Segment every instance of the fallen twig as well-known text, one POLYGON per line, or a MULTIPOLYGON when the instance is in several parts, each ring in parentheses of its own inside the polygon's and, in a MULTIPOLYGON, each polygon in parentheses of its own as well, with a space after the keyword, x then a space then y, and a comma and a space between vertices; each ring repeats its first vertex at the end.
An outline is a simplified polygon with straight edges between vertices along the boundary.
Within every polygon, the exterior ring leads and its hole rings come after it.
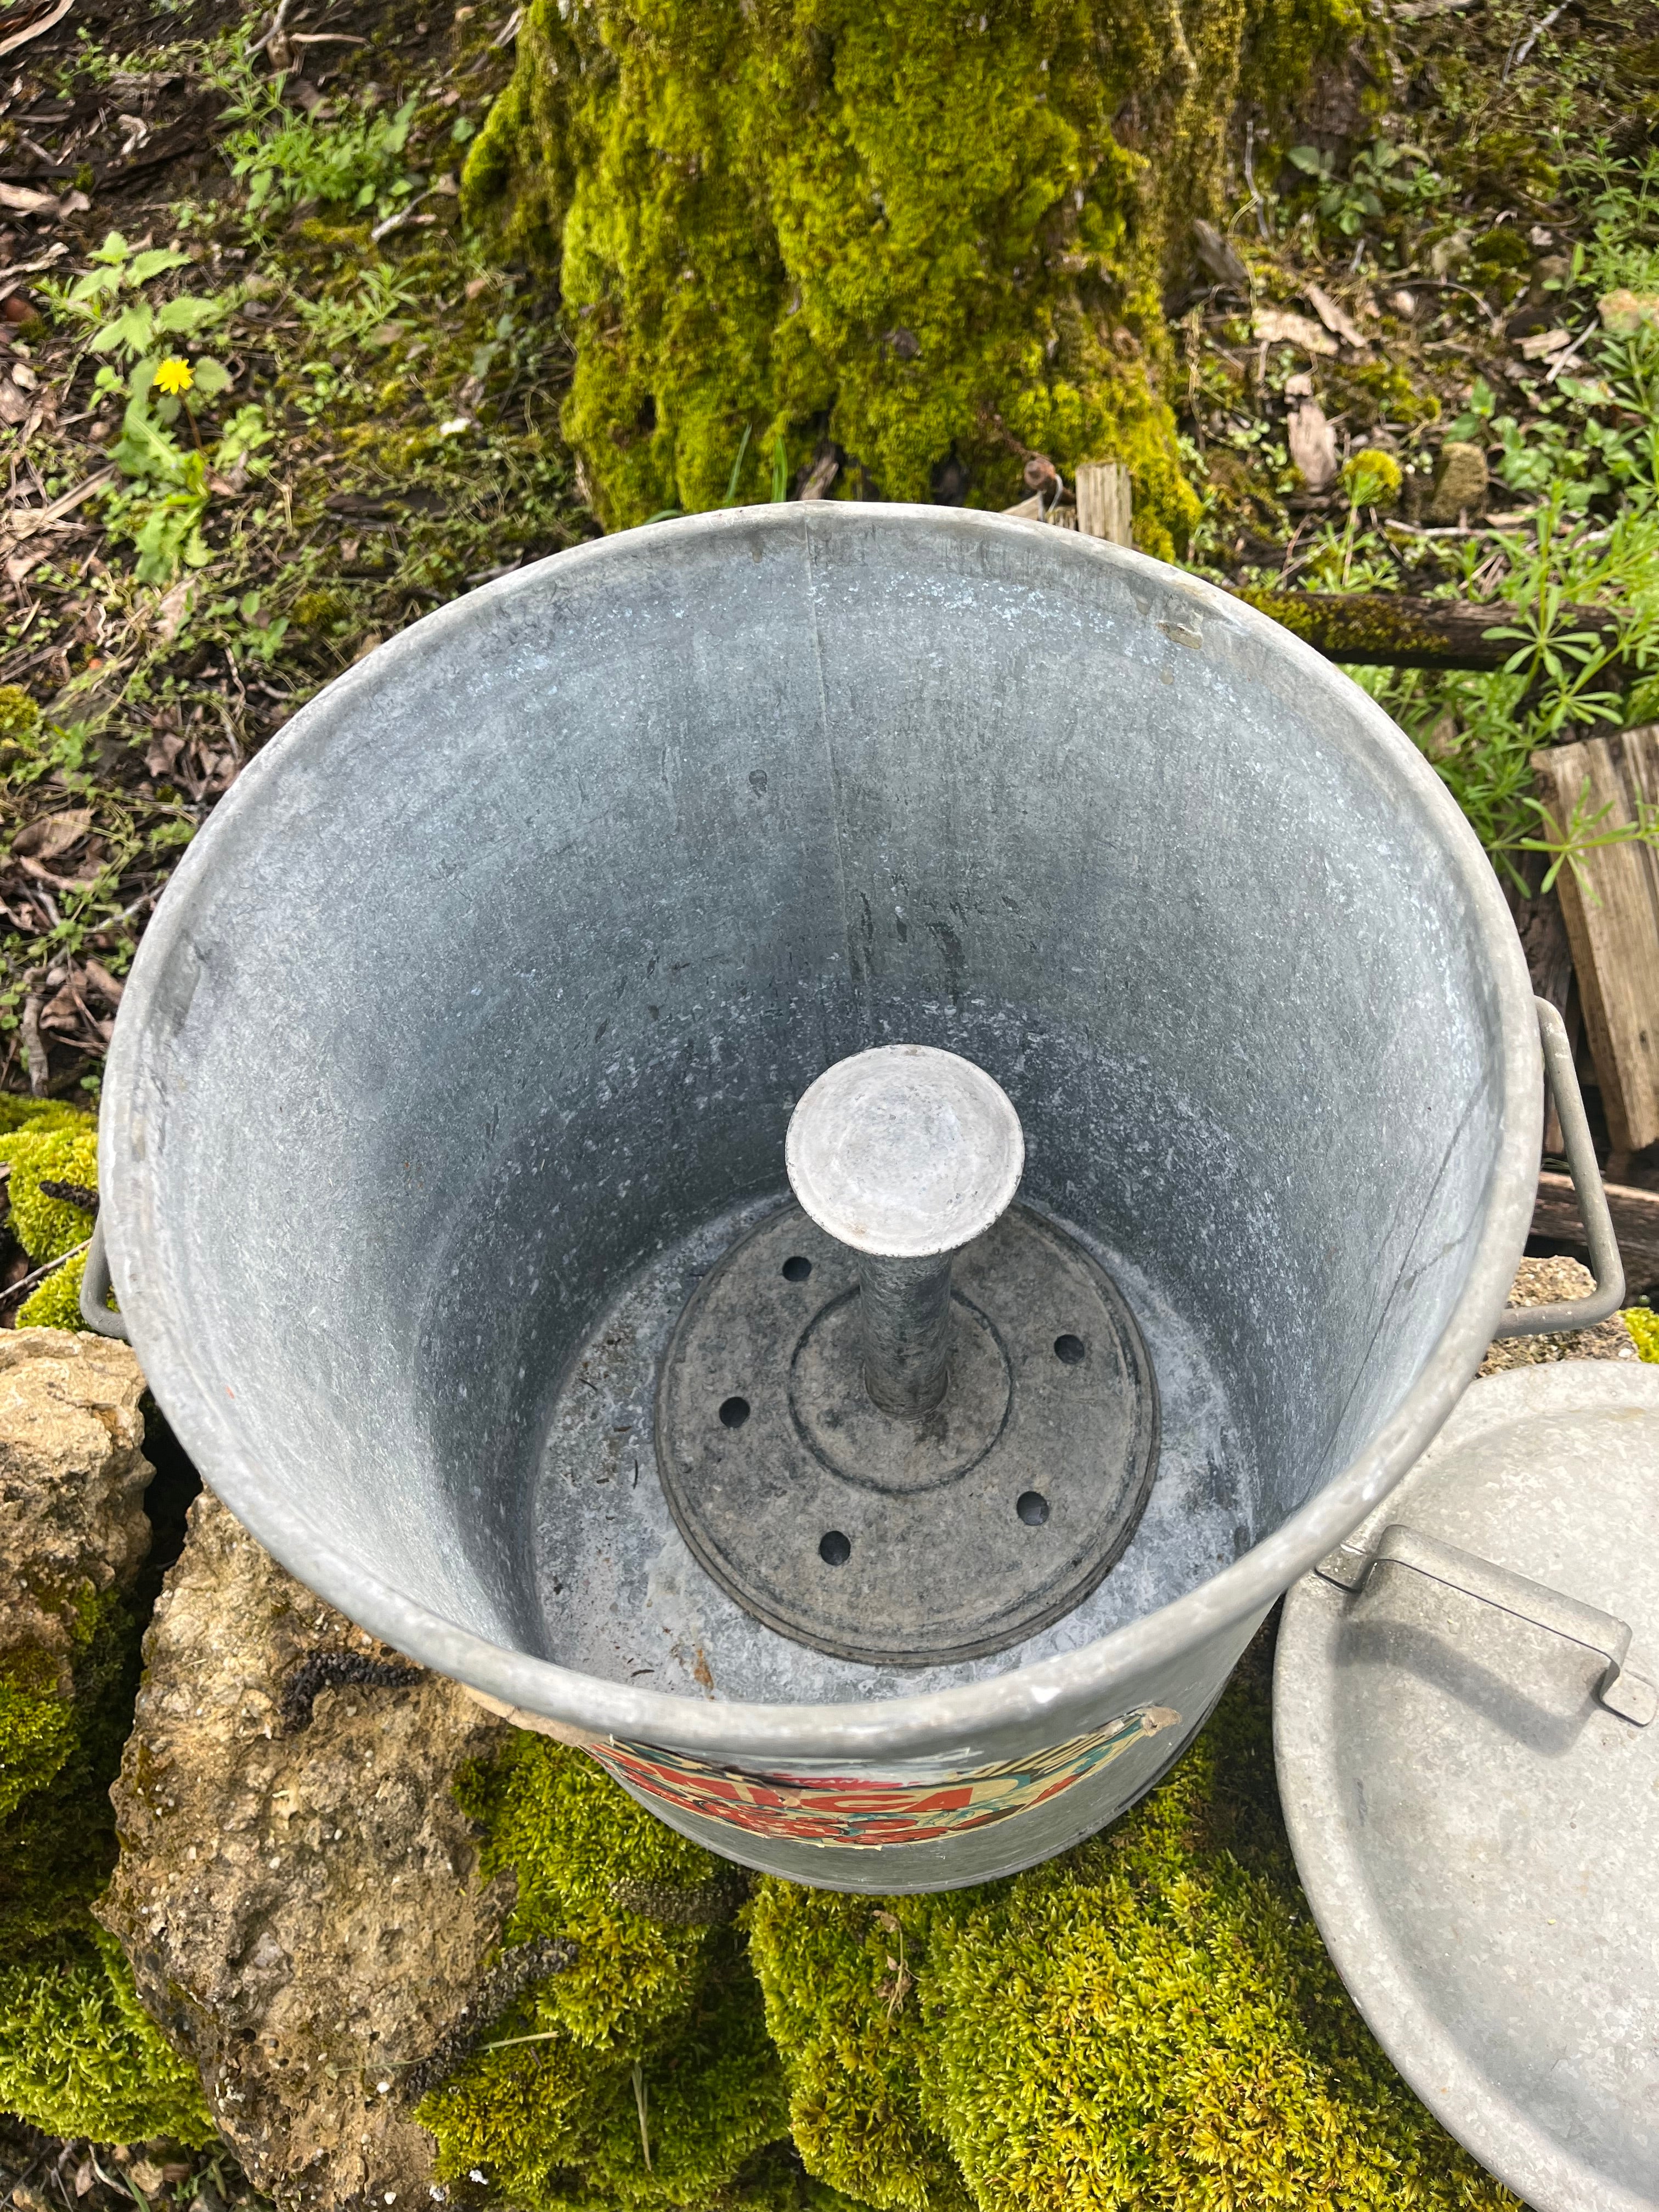
POLYGON ((249 46, 247 54, 250 58, 265 50, 274 39, 281 38, 290 0, 281 0, 270 22, 258 40, 249 46))
POLYGON ((113 482, 117 472, 112 465, 100 471, 77 487, 39 509, 11 507, 3 516, 4 526, 15 540, 21 540, 56 522, 113 482))
POLYGON ((58 3, 44 15, 0 40, 0 57, 40 36, 52 28, 69 13, 75 0, 58 0, 58 3))
POLYGON ((88 1238, 70 1250, 46 1262, 22 1279, 0 1291, 0 1308, 9 1305, 19 1294, 34 1285, 76 1257, 88 1250, 92 1239, 88 1238))
POLYGON ((1545 380, 1547 386, 1553 385, 1567 368, 1576 363, 1586 342, 1600 325, 1599 314, 1591 318, 1583 330, 1552 366, 1545 380))
POLYGON ((1559 3, 1551 9, 1524 37, 1511 46, 1502 71, 1500 83, 1507 84, 1513 70, 1522 65, 1540 37, 1549 29, 1565 11, 1571 0, 1559 0, 1559 3))
MULTIPOLYGON (((1236 588, 1236 595, 1281 623, 1327 658, 1343 665, 1431 669, 1502 670, 1518 650, 1516 637, 1488 635, 1498 628, 1513 624, 1516 610, 1506 603, 1460 604, 1389 593, 1296 593, 1247 586, 1236 588)), ((1562 628, 1594 635, 1600 643, 1614 643, 1620 634, 1620 616, 1607 607, 1572 606, 1559 610, 1562 628)))
POLYGON ((31 1095, 36 1098, 45 1097, 50 1075, 48 1052, 41 1034, 41 1018, 44 1002, 39 993, 32 990, 26 999, 20 1025, 23 1056, 28 1074, 31 1095))
POLYGON ((407 201, 404 206, 370 230, 371 241, 377 243, 399 228, 410 220, 413 210, 436 188, 429 186, 407 201))

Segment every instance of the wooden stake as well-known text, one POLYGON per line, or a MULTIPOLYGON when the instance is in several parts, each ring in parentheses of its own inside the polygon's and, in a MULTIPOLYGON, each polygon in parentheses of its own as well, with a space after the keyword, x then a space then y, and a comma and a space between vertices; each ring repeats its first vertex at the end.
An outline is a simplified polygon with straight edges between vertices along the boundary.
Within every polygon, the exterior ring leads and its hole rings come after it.
MULTIPOLYGON (((1632 842, 1594 850, 1584 858, 1583 880, 1571 866, 1563 867, 1557 882, 1615 1160, 1659 1140, 1659 850, 1632 842)), ((1637 821, 1640 805, 1659 803, 1659 725, 1539 751, 1532 757, 1539 793, 1559 831, 1565 831, 1587 787, 1591 815, 1605 806, 1600 830, 1637 821)))
POLYGON ((1132 489, 1129 469, 1119 461, 1079 464, 1076 473, 1077 526, 1080 533, 1125 546, 1132 545, 1132 489))

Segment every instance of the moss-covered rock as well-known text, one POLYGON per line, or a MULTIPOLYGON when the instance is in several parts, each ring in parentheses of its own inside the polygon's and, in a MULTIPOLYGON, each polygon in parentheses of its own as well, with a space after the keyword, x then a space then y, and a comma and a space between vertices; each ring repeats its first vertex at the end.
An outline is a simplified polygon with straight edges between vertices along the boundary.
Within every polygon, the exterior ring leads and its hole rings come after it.
POLYGON ((557 1936, 574 1947, 572 1964, 528 1990, 416 2114, 439 2141, 438 2177, 463 2195, 504 2196, 533 2212, 701 2205, 721 2191, 744 2203, 794 2203, 799 2171, 765 2153, 787 2138, 783 2079, 732 1906, 732 1870, 640 1809, 583 1753, 520 1734, 498 1758, 465 1776, 459 1795, 489 1836, 483 1872, 511 1872, 519 1890, 508 1942, 557 1936))
POLYGON ((16 1327, 83 1330, 79 1299, 87 1245, 96 1218, 93 1206, 78 1202, 79 1193, 94 1200, 97 1188, 97 1128, 94 1116, 58 1102, 27 1100, 6 1095, 0 1098, 0 1163, 8 1165, 9 1224, 30 1259, 41 1265, 70 1255, 25 1301, 16 1315, 16 1327))
POLYGON ((213 2135, 194 2070, 180 2062, 141 2009, 125 1960, 93 1923, 89 1911, 116 1859, 114 1817, 108 1794, 130 1721, 137 1680, 142 1604, 139 1579, 149 1535, 141 1499, 151 1470, 143 1455, 142 1376, 129 1349, 99 1338, 31 1329, 0 1336, 0 2106, 51 2132, 109 2139, 164 2136, 199 2142, 213 2135))
POLYGON ((0 685, 0 750, 9 745, 16 748, 25 747, 33 738, 39 727, 40 717, 39 707, 29 694, 19 685, 0 685))
POLYGON ((0 2106, 52 2135, 103 2141, 165 2138, 189 2146, 209 2144, 216 2137, 195 2071, 173 2051, 139 2002, 131 1972, 118 1946, 89 1923, 44 1954, 38 1948, 14 1966, 0 1966, 0 2106))
POLYGON ((20 1328, 46 1328, 76 1333, 86 1328, 80 1310, 80 1292, 88 1255, 82 1252, 70 1257, 35 1289, 18 1309, 15 1325, 20 1328))
POLYGON ((1277 2203, 1498 2209, 1515 2203, 1425 2112, 1369 2035, 1338 1982, 1303 1900, 1279 1820, 1273 1779, 1267 1650, 1259 1642, 1200 1740, 1164 1784, 1114 1827, 1060 1859, 1008 1881, 937 1898, 850 1899, 764 1882, 750 1910, 754 1957, 790 2085, 791 2120, 808 2168, 885 2212, 936 2212, 969 2202, 989 2212, 1068 2207, 1198 2212, 1277 2203))
POLYGON ((799 479, 827 440, 845 456, 836 492, 924 501, 947 461, 967 471, 974 504, 1004 507, 1018 497, 1025 458, 1041 449, 1069 474, 1079 460, 1121 458, 1133 470, 1138 543, 1158 555, 1178 550, 1197 515, 1163 389, 1173 366, 1161 292, 1190 262, 1193 219, 1218 213, 1228 132, 1243 101, 1271 116, 1364 19, 1354 0, 1216 0, 1150 8, 1110 0, 998 0, 962 15, 921 0, 532 0, 519 36, 517 70, 467 162, 465 200, 509 250, 558 267, 577 356, 563 422, 608 527, 759 496, 799 479))
POLYGON ((9 1137, 22 1130, 38 1133, 46 1129, 81 1127, 91 1118, 83 1110, 58 1100, 37 1099, 12 1093, 0 1093, 0 1137, 9 1137))
POLYGON ((732 1923, 719 1917, 742 1878, 656 1822, 578 1752, 524 1735, 462 1778, 461 1796, 487 1833, 486 1864, 520 1885, 508 1942, 559 1937, 576 1945, 576 1962, 526 1993, 416 2113, 439 2138, 439 2174, 459 2196, 501 2197, 536 2212, 700 2204, 811 2204, 810 2185, 878 2212, 1235 2212, 1270 2203, 1494 2212, 1515 2203, 1420 2107, 1365 2030, 1331 1967, 1299 1890, 1277 1808, 1269 1722, 1271 1649, 1260 1640, 1196 1746, 1162 1787, 1113 1828, 1047 1867, 967 1892, 872 1899, 761 1881, 732 1923))
POLYGON ((58 1259, 83 1245, 90 1237, 95 1216, 92 1209, 41 1186, 54 1183, 94 1194, 97 1185, 97 1133, 91 1115, 82 1115, 48 1125, 27 1124, 0 1139, 0 1161, 9 1162, 9 1223, 30 1259, 41 1263, 58 1259))

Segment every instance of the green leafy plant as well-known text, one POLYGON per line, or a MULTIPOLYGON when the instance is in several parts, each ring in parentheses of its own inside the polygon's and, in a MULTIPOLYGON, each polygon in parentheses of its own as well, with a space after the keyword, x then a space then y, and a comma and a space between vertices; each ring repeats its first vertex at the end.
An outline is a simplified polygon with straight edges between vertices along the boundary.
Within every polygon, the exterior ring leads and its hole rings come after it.
POLYGON ((1388 212, 1388 201, 1418 210, 1434 205, 1449 189, 1419 149, 1380 138, 1356 152, 1345 175, 1340 173, 1334 154, 1306 144, 1290 149, 1285 159, 1307 183, 1301 190, 1311 195, 1308 210, 1321 228, 1333 230, 1341 238, 1352 239, 1388 212))
MULTIPOLYGON (((313 295, 295 298, 294 307, 313 341, 326 349, 361 346, 377 329, 383 328, 410 305, 414 292, 408 277, 383 259, 352 271, 348 282, 331 283, 313 295)), ((479 371, 475 362, 475 373, 487 374, 489 362, 479 371)))
POLYGON ((1603 723, 1644 720, 1659 707, 1659 505, 1645 495, 1628 499, 1609 524, 1597 527, 1571 512, 1559 485, 1541 504, 1529 539, 1509 538, 1496 586, 1491 635, 1516 647, 1502 671, 1489 675, 1370 671, 1361 677, 1426 751, 1498 865, 1522 884, 1516 855, 1546 854, 1552 884, 1565 864, 1583 878, 1587 855, 1604 846, 1636 841, 1659 844, 1659 811, 1644 807, 1634 822, 1613 825, 1582 799, 1565 823, 1551 817, 1532 793, 1534 750, 1603 723), (1592 630, 1577 625, 1572 609, 1600 602, 1620 610, 1617 624, 1592 630))
POLYGON ((1598 295, 1625 287, 1641 294, 1659 289, 1659 149, 1650 146, 1635 153, 1620 154, 1607 137, 1599 136, 1586 144, 1559 148, 1560 174, 1567 191, 1583 205, 1590 222, 1590 235, 1575 255, 1573 282, 1582 281, 1598 295))
MULTIPOLYGON (((63 319, 87 326, 87 351, 114 361, 100 370, 94 389, 99 394, 133 390, 133 381, 147 367, 151 375, 169 348, 163 341, 192 337, 228 316, 234 302, 228 297, 183 293, 159 303, 149 296, 147 288, 161 275, 190 264, 191 256, 178 248, 132 248, 119 232, 112 231, 90 257, 93 266, 69 284, 48 291, 63 319)), ((228 389, 231 379, 223 364, 209 356, 198 356, 191 366, 194 386, 207 397, 228 389)), ((179 410, 176 402, 162 420, 175 420, 179 410)))
POLYGON ((1540 888, 1545 894, 1553 889, 1563 866, 1570 866, 1589 889, 1585 860, 1591 852, 1637 841, 1659 847, 1659 803, 1638 802, 1638 819, 1632 823, 1610 823, 1611 801, 1594 809, 1588 777, 1584 780, 1572 811, 1563 823, 1540 802, 1529 795, 1522 801, 1535 812, 1540 827, 1538 836, 1515 835, 1503 849, 1544 854, 1550 860, 1540 888))
POLYGON ((404 161, 417 100, 414 94, 390 113, 366 103, 326 122, 295 112, 282 99, 283 75, 263 80, 240 58, 222 70, 216 81, 231 96, 225 117, 231 125, 222 144, 234 180, 245 189, 245 221, 255 230, 308 203, 387 216, 420 189, 404 161))
POLYGON ((169 343, 192 338, 228 317, 234 304, 234 295, 182 293, 159 302, 148 291, 157 277, 189 264, 191 257, 177 247, 136 249, 113 230, 91 256, 92 267, 51 295, 60 318, 86 329, 85 352, 100 359, 93 392, 125 400, 120 433, 110 458, 134 491, 112 501, 111 524, 131 540, 139 556, 136 574, 140 582, 169 582, 181 567, 204 567, 212 556, 202 531, 216 473, 222 479, 246 465, 270 436, 261 409, 247 404, 238 409, 209 452, 188 394, 210 403, 230 389, 231 374, 217 357, 201 352, 188 361, 172 353, 169 343), (173 430, 183 417, 191 445, 181 446, 173 430))

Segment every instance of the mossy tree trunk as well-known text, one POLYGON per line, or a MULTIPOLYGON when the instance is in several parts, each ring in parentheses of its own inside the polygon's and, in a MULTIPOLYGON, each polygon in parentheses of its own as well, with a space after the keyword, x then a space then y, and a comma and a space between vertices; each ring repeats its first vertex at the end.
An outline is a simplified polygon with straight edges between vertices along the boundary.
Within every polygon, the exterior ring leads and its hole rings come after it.
POLYGON ((1359 33, 1357 0, 531 0, 519 36, 517 70, 468 161, 465 198, 507 252, 557 270, 577 358, 564 423, 607 527, 796 488, 829 443, 842 459, 834 493, 911 501, 965 493, 970 504, 1002 507, 1019 497, 1025 459, 1041 450, 1068 473, 1081 460, 1121 458, 1133 471, 1139 542, 1158 554, 1176 550, 1195 514, 1166 394, 1172 361, 1162 306, 1165 284, 1188 264, 1193 217, 1221 210, 1228 149, 1250 106, 1271 130, 1318 60, 1359 33))

